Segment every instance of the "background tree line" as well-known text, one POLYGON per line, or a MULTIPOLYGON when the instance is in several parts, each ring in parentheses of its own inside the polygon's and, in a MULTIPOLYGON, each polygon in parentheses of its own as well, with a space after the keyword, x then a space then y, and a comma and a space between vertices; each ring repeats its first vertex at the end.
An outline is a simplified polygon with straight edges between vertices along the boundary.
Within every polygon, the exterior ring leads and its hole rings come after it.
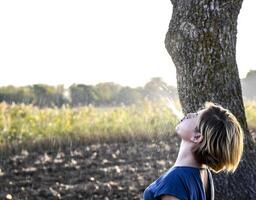
MULTIPOLYGON (((67 89, 65 89, 63 85, 52 86, 41 84, 36 84, 31 86, 17 87, 12 86, 0 87, 0 102, 4 101, 8 103, 19 103, 32 104, 41 107, 60 107, 64 105, 69 105, 72 107, 91 105, 98 106, 108 106, 129 105, 137 103, 145 98, 153 101, 157 101, 161 98, 166 97, 177 98, 177 90, 175 87, 167 85, 161 78, 155 77, 150 80, 144 87, 130 88, 132 87, 124 87, 118 84, 112 82, 100 83, 96 85, 74 84, 67 89)), ((247 73, 247 77, 241 80, 244 99, 256 100, 256 92, 254 88, 256 84, 256 70, 247 73)))
POLYGON ((88 105, 101 106, 108 106, 129 105, 137 103, 145 98, 154 101, 167 96, 173 98, 177 98, 177 91, 175 87, 167 85, 161 78, 153 78, 143 87, 132 88, 130 87, 124 87, 118 84, 112 82, 100 83, 96 85, 75 84, 71 85, 68 89, 65 89, 63 85, 53 86, 42 84, 37 84, 28 86, 18 87, 12 86, 0 87, 0 101, 3 102, 4 101, 10 104, 15 103, 20 104, 18 103, 32 104, 39 107, 61 107, 64 105, 69 105, 72 107, 84 106, 88 105))

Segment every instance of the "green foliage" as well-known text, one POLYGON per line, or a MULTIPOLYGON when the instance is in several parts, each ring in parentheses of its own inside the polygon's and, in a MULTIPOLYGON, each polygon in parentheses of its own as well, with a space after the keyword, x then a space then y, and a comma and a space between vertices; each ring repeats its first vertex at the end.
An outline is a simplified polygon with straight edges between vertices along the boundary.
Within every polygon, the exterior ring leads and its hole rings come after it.
POLYGON ((60 107, 65 104, 69 103, 67 98, 64 96, 65 90, 63 85, 59 85, 55 87, 41 84, 34 84, 36 85, 21 87, 17 87, 11 86, 1 87, 0 90, 0 101, 3 102, 3 101, 9 103, 9 104, 16 103, 32 104, 41 107, 53 107, 55 106, 60 107))
POLYGON ((31 139, 36 141, 39 140, 66 137, 82 137, 86 138, 99 137, 116 137, 134 135, 141 135, 156 134, 169 133, 173 132, 174 124, 178 123, 177 120, 172 114, 168 107, 162 103, 153 103, 145 100, 144 102, 137 105, 108 108, 98 108, 91 105, 89 106, 77 108, 64 107, 60 108, 48 108, 40 109, 31 105, 9 105, 5 103, 0 103, 0 137, 1 143, 7 143, 15 141, 22 142, 31 139))
POLYGON ((247 100, 256 100, 255 83, 256 85, 256 70, 250 70, 247 74, 246 78, 242 79, 241 78, 241 83, 242 87, 243 97, 247 100))
POLYGON ((163 97, 169 97, 176 98, 177 96, 177 89, 171 86, 168 86, 162 79, 158 77, 154 77, 144 86, 144 90, 145 96, 149 99, 153 101, 157 101, 163 97))
POLYGON ((116 105, 122 105, 122 104, 126 105, 130 105, 135 104, 142 100, 143 99, 143 95, 140 91, 139 89, 133 89, 129 87, 124 87, 115 95, 113 101, 114 101, 116 105))
POLYGON ((60 107, 63 105, 68 103, 68 101, 64 96, 64 94, 65 90, 63 85, 60 85, 56 87, 40 84, 36 84, 32 86, 33 92, 34 97, 33 104, 38 106, 41 107, 53 107, 55 106, 60 107))
POLYGON ((247 73, 246 77, 247 79, 251 78, 255 79, 256 75, 256 70, 251 70, 247 73))
POLYGON ((71 101, 71 105, 74 107, 79 106, 83 106, 91 104, 95 104, 95 103, 98 99, 97 93, 94 87, 89 85, 78 84, 78 85, 73 84, 69 89, 70 93, 71 101))
POLYGON ((249 126, 249 128, 254 129, 256 129, 256 101, 245 101, 245 106, 246 116, 247 122, 249 126))
POLYGON ((33 96, 31 87, 21 87, 7 86, 5 87, 1 87, 0 90, 0 101, 4 101, 8 103, 19 103, 23 102, 27 104, 31 104, 33 102, 34 96, 33 96))
POLYGON ((121 90, 122 86, 111 82, 107 82, 105 83, 100 83, 95 86, 95 88, 98 98, 97 105, 112 105, 114 96, 116 96, 120 90, 121 90))

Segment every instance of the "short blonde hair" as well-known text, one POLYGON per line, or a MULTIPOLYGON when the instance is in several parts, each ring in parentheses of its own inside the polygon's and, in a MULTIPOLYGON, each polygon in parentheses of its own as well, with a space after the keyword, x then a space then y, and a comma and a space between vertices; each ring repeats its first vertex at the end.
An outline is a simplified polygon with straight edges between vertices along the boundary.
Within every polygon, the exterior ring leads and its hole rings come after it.
POLYGON ((218 105, 216 105, 208 101, 205 105, 205 109, 201 115, 197 127, 198 131, 203 135, 203 139, 193 150, 195 157, 198 162, 202 164, 206 164, 210 169, 217 173, 221 171, 234 172, 238 166, 243 152, 243 142, 244 136, 243 131, 238 121, 234 115, 228 110, 218 105))

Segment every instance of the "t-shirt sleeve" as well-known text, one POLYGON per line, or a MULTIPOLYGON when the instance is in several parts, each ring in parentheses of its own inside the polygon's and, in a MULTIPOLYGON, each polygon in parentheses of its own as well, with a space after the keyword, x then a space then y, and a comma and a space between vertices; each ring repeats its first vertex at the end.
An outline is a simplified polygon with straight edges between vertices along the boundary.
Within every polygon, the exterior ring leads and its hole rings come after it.
POLYGON ((161 196, 166 195, 174 196, 175 197, 181 200, 186 200, 188 199, 187 196, 186 188, 184 182, 179 174, 175 173, 171 174, 170 174, 162 179, 157 183, 157 186, 155 191, 154 198, 158 200, 161 196))

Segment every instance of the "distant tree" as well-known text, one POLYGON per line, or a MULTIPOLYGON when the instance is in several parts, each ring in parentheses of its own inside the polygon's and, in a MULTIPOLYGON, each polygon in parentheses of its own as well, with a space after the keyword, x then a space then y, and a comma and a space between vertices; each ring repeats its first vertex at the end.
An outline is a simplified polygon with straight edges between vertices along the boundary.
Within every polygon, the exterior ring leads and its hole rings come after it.
POLYGON ((45 85, 40 84, 36 84, 32 86, 35 97, 33 103, 33 104, 38 106, 41 107, 50 106, 49 103, 49 93, 45 85))
POLYGON ((64 105, 70 104, 70 103, 67 97, 64 95, 65 91, 64 85, 56 85, 58 86, 54 87, 55 89, 53 95, 52 93, 54 105, 58 107, 62 107, 64 105))
POLYGON ((11 86, 1 87, 0 90, 0 100, 1 102, 4 101, 11 104, 12 103, 22 103, 29 104, 33 102, 33 97, 34 99, 33 93, 30 87, 17 87, 13 86, 9 85, 11 86))
POLYGON ((38 106, 41 107, 53 107, 55 106, 60 107, 64 104, 67 104, 68 102, 67 98, 64 95, 64 89, 63 85, 60 85, 56 87, 42 84, 36 84, 32 86, 34 97, 33 104, 38 106))
POLYGON ((108 106, 113 105, 116 103, 112 100, 114 100, 114 98, 118 93, 121 90, 122 86, 114 83, 112 82, 107 82, 103 83, 100 83, 95 86, 96 93, 98 97, 97 105, 101 105, 108 106))
POLYGON ((128 105, 135 104, 142 100, 143 98, 142 94, 137 90, 133 88, 127 87, 123 87, 116 95, 114 98, 114 102, 115 101, 117 105, 122 105, 120 104, 128 105))
POLYGON ((256 84, 256 70, 250 70, 247 74, 246 78, 242 79, 241 81, 242 85, 243 97, 246 99, 252 100, 256 100, 256 92, 255 88, 256 84))
POLYGON ((152 101, 158 100, 164 97, 172 97, 172 99, 175 95, 175 91, 174 87, 170 86, 169 86, 159 77, 153 77, 149 82, 145 84, 144 88, 145 92, 145 96, 150 100, 154 100, 152 101))
POLYGON ((94 87, 89 85, 80 84, 76 85, 74 84, 68 89, 70 90, 71 104, 73 106, 83 106, 91 104, 95 104, 95 103, 98 99, 96 91, 94 87))

